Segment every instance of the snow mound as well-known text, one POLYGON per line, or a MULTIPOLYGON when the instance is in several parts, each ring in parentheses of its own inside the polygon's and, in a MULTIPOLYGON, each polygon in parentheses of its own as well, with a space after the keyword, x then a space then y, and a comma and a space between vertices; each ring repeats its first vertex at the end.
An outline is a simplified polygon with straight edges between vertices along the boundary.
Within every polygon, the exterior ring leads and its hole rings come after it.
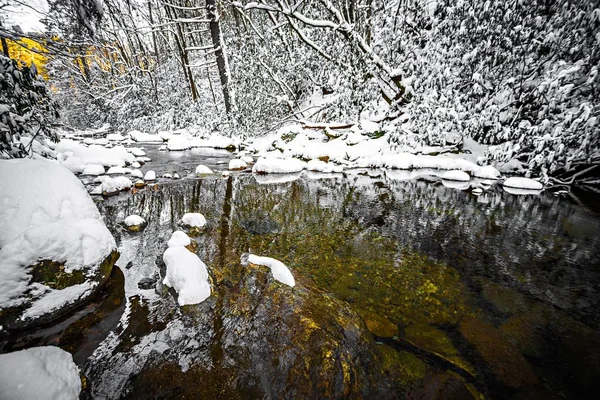
POLYGON ((339 173, 344 171, 344 167, 340 165, 336 165, 332 163, 327 163, 320 160, 316 159, 314 160, 310 160, 307 164, 307 171, 313 171, 327 173, 339 173))
POLYGON ((213 174, 213 171, 208 167, 204 165, 198 165, 195 171, 196 174, 201 175, 213 174))
POLYGON ((105 169, 102 165, 94 164, 90 164, 86 166, 85 167, 81 173, 82 175, 89 176, 96 176, 101 175, 105 173, 105 169))
POLYGON ((201 303, 209 297, 211 292, 206 265, 197 256, 182 245, 185 241, 182 235, 186 236, 188 244, 190 240, 182 231, 175 231, 168 243, 168 248, 163 255, 163 260, 167 268, 166 275, 162 283, 173 288, 178 292, 178 304, 181 306, 201 303))
POLYGON ((149 170, 151 171, 147 171, 143 178, 146 181, 152 181, 156 180, 156 175, 155 171, 149 170))
POLYGON ((141 170, 137 169, 133 169, 135 170, 132 170, 131 175, 132 177, 137 178, 143 179, 144 175, 141 170))
POLYGON ((153 135, 146 132, 142 132, 137 130, 133 130, 133 131, 128 132, 129 137, 133 140, 137 142, 158 142, 162 143, 163 142, 163 138, 158 135, 153 135))
POLYGON ((138 215, 129 215, 131 216, 126 217, 124 221, 123 222, 126 226, 130 227, 133 226, 142 225, 146 223, 145 219, 138 215))
POLYGON ((181 137, 173 136, 168 140, 167 149, 171 151, 180 151, 187 150, 191 148, 190 140, 186 137, 181 137))
POLYGON ((118 134, 108 134, 106 137, 107 140, 112 141, 122 141, 126 139, 127 138, 122 135, 118 134))
POLYGON ((78 368, 74 362, 71 354, 57 347, 49 346, 31 348, 6 354, 0 355, 0 398, 5 399, 33 400, 44 399, 67 400, 77 399, 81 391, 81 382, 78 368))
POLYGON ((106 167, 119 166, 123 167, 128 163, 135 161, 135 156, 129 153, 123 146, 119 145, 109 149, 98 145, 91 145, 87 147, 76 141, 64 139, 55 146, 55 152, 64 154, 58 160, 64 163, 68 163, 65 166, 75 173, 82 172, 74 168, 79 165, 99 164, 106 167), (73 162, 68 161, 73 157, 77 157, 73 162))
POLYGON ((136 147, 132 147, 127 150, 136 157, 142 157, 146 156, 146 152, 140 148, 136 147))
POLYGON ((191 243, 191 239, 189 237, 185 232, 181 231, 175 231, 172 235, 167 244, 169 248, 170 247, 186 246, 190 244, 191 243))
POLYGON ((115 175, 120 174, 124 174, 128 171, 125 168, 121 167, 112 167, 105 173, 108 175, 115 175))
MULTIPOLYGON (((117 246, 114 239, 104 224, 94 203, 79 180, 67 169, 51 162, 26 159, 0 161, 0 227, 0 309, 20 305, 30 300, 47 299, 51 308, 54 299, 48 295, 58 291, 39 283, 34 283, 38 289, 32 299, 28 299, 29 283, 30 279, 28 267, 35 264, 40 260, 66 261, 63 268, 66 273, 71 273, 75 270, 85 270, 88 277, 100 273, 99 266, 117 246)), ((79 300, 73 296, 72 301, 79 300)))
POLYGON ((302 171, 305 167, 305 163, 297 159, 287 158, 289 159, 273 158, 265 158, 261 157, 256 163, 253 167, 253 172, 260 174, 271 174, 273 173, 282 174, 298 172, 302 171))
POLYGON ((463 182, 467 182, 471 179, 469 175, 465 172, 458 170, 451 170, 443 173, 442 178, 444 180, 456 181, 463 182))
POLYGON ((242 265, 246 266, 250 263, 257 265, 265 266, 270 268, 274 279, 278 281, 291 287, 295 287, 295 280, 291 272, 286 265, 280 261, 273 258, 257 256, 253 254, 245 253, 241 257, 241 261, 242 265))
POLYGON ((196 227, 201 228, 205 226, 207 222, 205 218, 202 214, 198 213, 187 213, 182 217, 181 222, 182 224, 187 225, 191 227, 196 227))
POLYGON ((239 170, 244 169, 247 167, 247 163, 241 159, 231 159, 228 165, 228 169, 231 170, 239 170))
POLYGON ((214 134, 205 139, 194 137, 189 140, 190 147, 206 147, 218 149, 236 149, 239 145, 239 143, 233 139, 218 134, 214 134))
POLYGON ((514 188, 530 190, 543 190, 543 185, 539 182, 532 179, 520 177, 509 177, 502 185, 510 188, 514 188))

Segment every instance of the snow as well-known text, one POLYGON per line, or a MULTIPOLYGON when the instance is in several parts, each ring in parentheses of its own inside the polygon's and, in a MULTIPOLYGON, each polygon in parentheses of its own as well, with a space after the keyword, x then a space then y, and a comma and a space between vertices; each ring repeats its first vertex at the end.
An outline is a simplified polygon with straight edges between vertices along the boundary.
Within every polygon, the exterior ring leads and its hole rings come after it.
POLYGON ((142 157, 146 156, 146 152, 140 148, 136 147, 132 147, 127 150, 136 157, 142 157))
POLYGON ((333 172, 338 173, 343 172, 344 168, 342 165, 336 165, 332 163, 327 163, 323 161, 317 159, 315 160, 310 160, 307 164, 307 171, 313 171, 327 173, 331 173, 333 172))
POLYGON ((156 179, 156 175, 155 171, 149 170, 151 171, 147 171, 143 178, 145 182, 146 181, 153 181, 156 179))
POLYGON ((97 164, 89 164, 83 169, 84 170, 80 173, 85 176, 96 176, 104 174, 105 172, 104 166, 97 164))
POLYGON ((186 241, 182 239, 184 234, 187 238, 187 242, 190 242, 189 237, 180 231, 175 231, 168 243, 168 248, 163 255, 163 260, 167 268, 166 275, 162 283, 173 288, 178 292, 178 304, 181 306, 201 303, 209 297, 211 292, 206 265, 199 259, 197 255, 191 252, 183 245, 186 241))
POLYGON ((270 268, 273 278, 278 281, 291 287, 295 287, 295 281, 293 276, 291 272, 286 265, 280 261, 273 258, 267 257, 263 257, 248 253, 244 253, 241 257, 241 261, 242 265, 246 266, 250 263, 257 265, 265 266, 270 268))
POLYGON ((167 149, 171 151, 180 151, 187 150, 191 148, 190 140, 186 137, 182 137, 174 136, 168 140, 167 149))
POLYGON ((105 137, 110 141, 120 141, 118 142, 125 140, 126 138, 125 136, 118 134, 109 134, 105 137))
MULTIPOLYGON (((115 240, 105 226, 95 205, 82 184, 68 169, 50 162, 25 159, 0 161, 0 227, 0 308, 15 306, 24 303, 29 280, 27 267, 41 260, 66 261, 65 270, 68 274, 75 270, 84 269, 95 272, 103 260, 116 248, 115 240)), ((44 286, 38 295, 44 299, 55 290, 44 286)))
POLYGON ((57 347, 50 346, 34 347, 28 349, 0 355, 0 398, 5 399, 34 400, 43 399, 66 400, 78 399, 81 391, 81 382, 78 368, 74 362, 71 354, 57 347))
POLYGON ((128 171, 125 168, 121 167, 111 167, 106 173, 107 175, 124 174, 128 171))
POLYGON ((145 219, 138 215, 128 215, 130 216, 126 217, 123 223, 128 227, 142 225, 146 223, 145 219))
POLYGON ((503 184, 503 186, 513 188, 523 189, 530 190, 543 190, 543 185, 539 182, 532 179, 520 177, 509 177, 503 184))
POLYGON ((302 171, 305 167, 305 163, 297 159, 265 158, 261 157, 256 163, 253 167, 253 172, 260 174, 273 174, 271 173, 284 174, 298 172, 302 171))
POLYGON ((142 132, 135 130, 128 132, 128 136, 133 140, 137 142, 158 142, 162 143, 163 142, 163 138, 158 135, 153 135, 146 132, 142 132))
POLYGON ((37 318, 62 308, 79 300, 83 297, 91 293, 92 289, 98 284, 90 282, 85 282, 85 283, 73 285, 60 290, 51 291, 42 298, 33 302, 33 303, 22 315, 20 319, 25 320, 37 318))
POLYGON ((188 226, 201 228, 205 226, 207 222, 205 218, 202 214, 198 213, 185 213, 181 220, 181 223, 188 226))
POLYGON ((117 192, 131 188, 133 185, 132 181, 128 178, 124 176, 118 176, 120 177, 112 178, 108 177, 102 180, 102 182, 98 190, 101 193, 105 193, 109 194, 117 192))
POLYGON ((247 163, 241 159, 233 159, 231 160, 230 161, 228 167, 229 170, 237 170, 244 169, 247 167, 247 163))
POLYGON ((87 147, 76 141, 67 139, 62 139, 55 147, 55 152, 64 154, 60 158, 62 163, 67 163, 67 168, 76 173, 82 171, 74 168, 81 165, 98 164, 106 167, 119 166, 123 167, 128 163, 132 163, 136 158, 126 150, 123 146, 119 145, 109 149, 98 145, 91 145, 87 147), (78 157, 70 163, 69 161, 73 157, 78 157))
POLYGON ((449 170, 451 171, 447 171, 442 175, 442 179, 446 180, 455 181, 467 182, 471 179, 469 175, 466 173, 462 171, 458 170, 449 170))
POLYGON ((189 237, 185 232, 181 231, 175 231, 172 235, 167 244, 169 248, 170 247, 186 246, 190 244, 191 243, 191 239, 189 237))
POLYGON ((204 165, 198 165, 195 171, 196 174, 201 175, 209 174, 213 174, 213 171, 208 167, 204 165))
POLYGON ((207 147, 219 149, 230 149, 239 147, 239 143, 233 139, 217 134, 211 134, 207 139, 195 137, 189 139, 190 147, 207 147))

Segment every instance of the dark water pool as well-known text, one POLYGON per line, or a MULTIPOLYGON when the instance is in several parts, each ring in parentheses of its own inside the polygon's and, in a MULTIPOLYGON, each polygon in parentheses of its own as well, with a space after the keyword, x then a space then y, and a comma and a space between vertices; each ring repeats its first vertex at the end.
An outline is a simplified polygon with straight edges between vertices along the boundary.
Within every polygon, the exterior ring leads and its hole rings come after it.
MULTIPOLYGON (((101 398, 530 398, 595 398, 600 380, 600 217, 596 210, 570 198, 545 194, 515 197, 495 185, 481 195, 445 187, 438 180, 397 180, 390 176, 369 177, 354 171, 322 180, 306 173, 291 182, 261 184, 249 174, 165 182, 158 187, 98 202, 99 208, 118 240, 126 306, 119 322, 113 321, 100 330, 97 320, 81 328, 83 332, 105 332, 103 341, 94 344, 80 363, 88 378, 92 395, 101 398), (208 219, 208 228, 195 238, 197 255, 208 265, 214 296, 199 306, 178 307, 171 292, 159 283, 152 289, 140 289, 137 282, 165 274, 161 259, 168 239, 185 212, 200 212, 208 219), (246 251, 282 260, 292 271, 298 284, 293 290, 273 281, 264 270, 240 266, 239 257, 246 251), (143 232, 131 235, 118 225, 129 214, 141 214, 149 223, 143 232)), ((148 164, 148 169, 171 168, 192 170, 198 159, 178 162, 170 152, 164 160, 148 164)), ((204 163, 216 167, 229 158, 223 153, 204 163)))

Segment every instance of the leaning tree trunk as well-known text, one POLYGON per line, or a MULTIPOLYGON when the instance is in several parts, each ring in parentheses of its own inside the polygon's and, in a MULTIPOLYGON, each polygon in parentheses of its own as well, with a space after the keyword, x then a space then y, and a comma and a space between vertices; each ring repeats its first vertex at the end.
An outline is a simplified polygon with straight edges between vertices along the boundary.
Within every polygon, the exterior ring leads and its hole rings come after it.
POLYGON ((218 14, 215 0, 206 0, 207 14, 208 18, 210 21, 210 30, 218 68, 224 99, 226 112, 229 116, 234 106, 234 97, 232 92, 230 89, 230 72, 227 58, 221 33, 218 14))

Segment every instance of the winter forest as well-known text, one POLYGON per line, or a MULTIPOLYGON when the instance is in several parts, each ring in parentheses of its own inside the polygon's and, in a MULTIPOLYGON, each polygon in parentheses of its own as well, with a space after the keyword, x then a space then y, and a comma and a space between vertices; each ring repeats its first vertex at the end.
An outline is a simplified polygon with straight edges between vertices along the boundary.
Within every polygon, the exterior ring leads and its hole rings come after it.
POLYGON ((0 399, 174 398, 267 399, 377 398, 382 399, 594 399, 600 380, 600 2, 596 0, 239 0, 0 0, 0 399))

